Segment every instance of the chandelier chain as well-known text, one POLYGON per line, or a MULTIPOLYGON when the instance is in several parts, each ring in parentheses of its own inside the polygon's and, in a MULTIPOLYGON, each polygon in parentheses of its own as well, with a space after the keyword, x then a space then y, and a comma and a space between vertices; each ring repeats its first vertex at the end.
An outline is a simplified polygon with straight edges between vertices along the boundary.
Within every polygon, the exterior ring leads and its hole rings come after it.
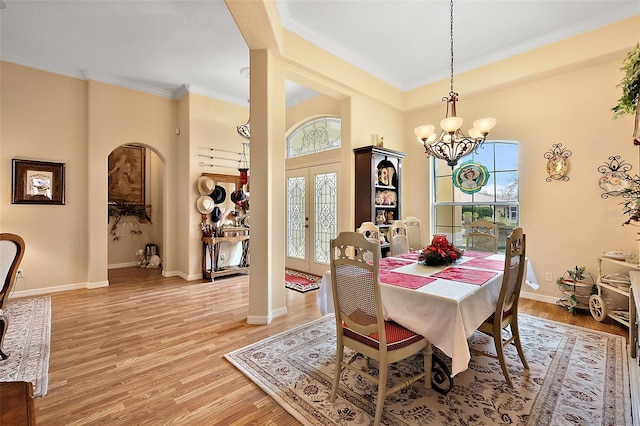
POLYGON ((450 3, 450 93, 454 93, 454 51, 453 28, 453 0, 451 0, 450 3))

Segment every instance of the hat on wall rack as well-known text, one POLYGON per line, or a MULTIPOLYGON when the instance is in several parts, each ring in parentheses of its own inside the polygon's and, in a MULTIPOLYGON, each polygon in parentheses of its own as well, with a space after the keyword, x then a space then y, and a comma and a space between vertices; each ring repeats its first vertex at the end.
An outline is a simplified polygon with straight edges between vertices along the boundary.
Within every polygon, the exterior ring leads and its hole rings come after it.
POLYGON ((201 195, 197 200, 196 205, 199 212, 204 215, 212 213, 215 207, 215 204, 211 197, 207 195, 201 195))
POLYGON ((220 204, 224 202, 226 198, 226 191, 224 187, 217 185, 216 185, 212 195, 210 196, 212 197, 215 204, 220 204))
POLYGON ((210 195, 214 190, 215 186, 215 182, 210 177, 206 176, 201 176, 198 180, 197 184, 200 195, 210 195))

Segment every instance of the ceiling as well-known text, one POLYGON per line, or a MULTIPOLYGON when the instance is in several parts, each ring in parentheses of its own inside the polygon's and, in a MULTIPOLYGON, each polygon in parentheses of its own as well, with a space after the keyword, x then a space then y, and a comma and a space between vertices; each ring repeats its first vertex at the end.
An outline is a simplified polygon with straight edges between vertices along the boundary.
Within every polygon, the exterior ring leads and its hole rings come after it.
MULTIPOLYGON (((69 76, 100 81, 177 99, 185 89, 239 105, 247 105, 250 81, 240 71, 249 65, 248 49, 223 0, 145 0, 131 1, 97 0, 3 0, 7 7, 0 10, 0 59, 69 76)), ((397 88, 405 91, 448 77, 450 73, 449 0, 277 0, 278 11, 284 27, 397 88)), ((469 70, 553 42, 633 16, 640 14, 640 0, 537 0, 456 0, 454 8, 455 73, 469 70)), ((288 104, 303 97, 295 84, 287 84, 288 104)))

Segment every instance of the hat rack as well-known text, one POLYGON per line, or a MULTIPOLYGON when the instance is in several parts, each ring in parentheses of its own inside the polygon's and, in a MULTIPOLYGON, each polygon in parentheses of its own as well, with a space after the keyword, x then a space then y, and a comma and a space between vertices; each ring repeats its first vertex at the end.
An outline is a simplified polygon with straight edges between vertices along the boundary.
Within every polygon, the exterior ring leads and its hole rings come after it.
POLYGON ((230 168, 239 169, 244 161, 246 162, 248 155, 244 151, 244 145, 243 148, 243 152, 232 151, 228 150, 214 148, 204 147, 200 146, 199 149, 207 150, 212 151, 217 151, 223 153, 233 154, 238 156, 240 158, 238 160, 222 156, 198 154, 199 157, 203 157, 212 160, 232 161, 237 163, 237 166, 231 166, 223 164, 218 164, 206 162, 203 161, 199 162, 199 166, 204 167, 215 167, 230 168))

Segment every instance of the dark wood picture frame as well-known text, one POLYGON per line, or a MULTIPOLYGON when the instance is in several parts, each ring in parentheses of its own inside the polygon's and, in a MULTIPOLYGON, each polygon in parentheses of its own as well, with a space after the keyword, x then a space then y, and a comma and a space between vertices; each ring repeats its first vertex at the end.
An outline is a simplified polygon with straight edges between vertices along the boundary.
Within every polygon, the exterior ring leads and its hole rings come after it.
POLYGON ((65 205, 65 163, 60 163, 18 159, 12 159, 12 204, 42 204, 65 205))
POLYGON ((117 148, 112 151, 108 158, 108 203, 126 202, 141 204, 145 204, 145 168, 146 152, 145 147, 125 145, 117 148))

